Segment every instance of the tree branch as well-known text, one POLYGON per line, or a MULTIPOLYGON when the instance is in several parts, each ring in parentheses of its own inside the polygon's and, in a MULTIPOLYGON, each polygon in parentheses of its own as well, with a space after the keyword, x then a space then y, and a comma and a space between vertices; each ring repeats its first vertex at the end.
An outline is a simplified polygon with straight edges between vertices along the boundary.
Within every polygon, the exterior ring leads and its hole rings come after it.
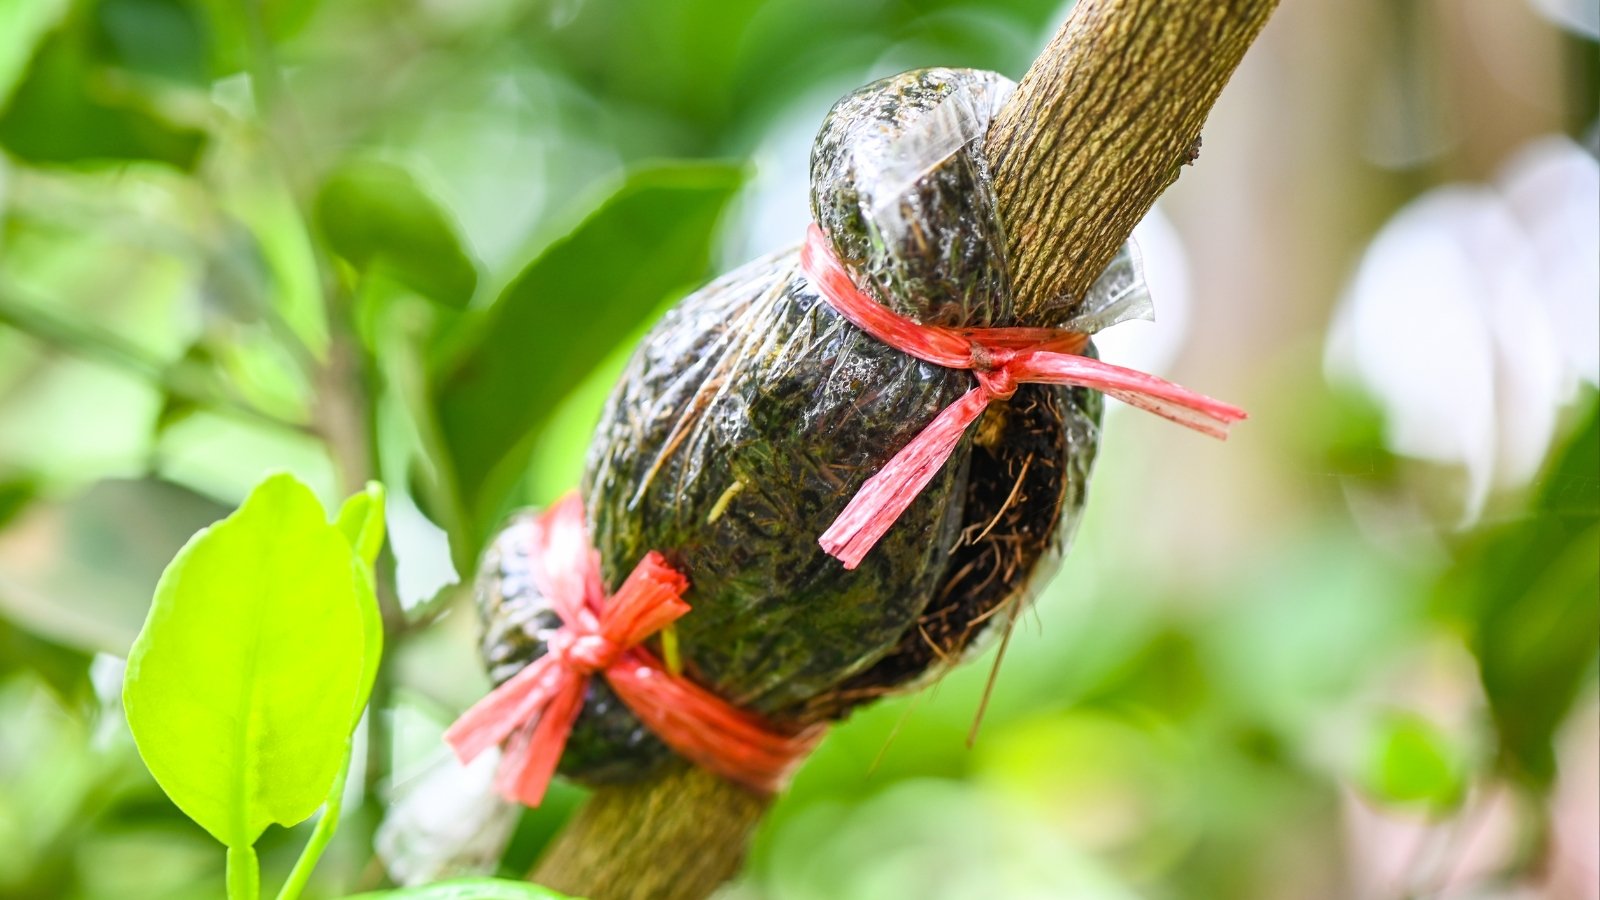
POLYGON ((532 876, 538 883, 591 900, 623 900, 627 898, 659 898, 663 900, 701 900, 736 873, 744 857, 751 835, 771 801, 701 769, 685 765, 643 784, 599 788, 550 847, 532 876))
MULTIPOLYGON (((1201 127, 1220 91, 1278 0, 1081 0, 994 122, 987 141, 1002 221, 1008 225, 1009 252, 1021 319, 1033 325, 1062 322, 1160 194, 1192 158, 1201 127)), ((768 802, 699 769, 684 768, 645 783, 599 789, 547 853, 533 877, 544 884, 596 900, 661 897, 698 900, 735 872, 768 802)))
POLYGON ((1056 324, 1064 320, 1155 201, 1197 152, 1200 130, 1217 97, 1274 8, 1278 0, 1079 0, 1066 23, 1031 67, 991 127, 987 144, 1001 218, 1008 228, 1008 248, 1019 318, 1029 324, 1056 324))

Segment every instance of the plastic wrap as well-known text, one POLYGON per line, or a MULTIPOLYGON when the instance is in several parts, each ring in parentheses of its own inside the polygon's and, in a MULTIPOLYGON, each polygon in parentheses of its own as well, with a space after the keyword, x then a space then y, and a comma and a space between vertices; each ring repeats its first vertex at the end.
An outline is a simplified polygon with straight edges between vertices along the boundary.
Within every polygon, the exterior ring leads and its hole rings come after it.
MULTIPOLYGON (((791 249, 751 262, 678 303, 645 337, 607 403, 590 448, 582 490, 608 590, 654 549, 691 580, 691 613, 676 624, 685 673, 730 701, 792 728, 840 717, 855 705, 921 682, 963 656, 1021 609, 1059 557, 1076 526, 1098 442, 1101 397, 1088 389, 1023 384, 1007 402, 993 404, 897 522, 854 571, 823 553, 816 540, 859 487, 972 384, 972 373, 924 363, 861 332, 818 296, 791 249)), ((932 68, 885 79, 842 98, 821 128, 812 162, 812 211, 858 287, 894 311, 927 324, 987 327, 1014 323, 1001 231, 981 147, 989 120, 1013 86, 994 73, 932 68)), ((598 681, 592 685, 560 771, 598 783, 644 774, 669 754, 598 681)), ((537 630, 553 623, 518 571, 518 521, 497 543, 484 568, 486 651, 498 681, 542 651, 537 630)), ((1118 257, 1071 315, 1071 327, 1087 332, 1149 311, 1137 260, 1130 248, 1118 257)))
POLYGON ((574 491, 532 520, 526 567, 538 605, 556 614, 560 627, 534 631, 544 651, 461 715, 442 736, 465 765, 496 747, 502 748, 495 784, 504 797, 535 807, 542 802, 594 681, 599 678, 656 739, 689 761, 753 791, 770 792, 780 788, 821 737, 821 725, 799 730, 773 728, 764 718, 735 705, 679 673, 642 645, 692 610, 683 598, 689 581, 657 552, 649 552, 614 592, 602 586, 599 556, 592 547, 580 498, 574 491))

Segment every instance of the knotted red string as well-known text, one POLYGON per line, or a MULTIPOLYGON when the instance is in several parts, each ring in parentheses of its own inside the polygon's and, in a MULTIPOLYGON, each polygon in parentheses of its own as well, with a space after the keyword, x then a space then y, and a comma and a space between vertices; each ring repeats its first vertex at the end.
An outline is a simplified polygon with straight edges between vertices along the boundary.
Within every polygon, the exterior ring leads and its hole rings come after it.
POLYGON ((774 731, 752 714, 734 706, 684 678, 669 673, 640 643, 691 610, 681 596, 689 582, 656 552, 649 552, 611 598, 603 595, 599 557, 587 538, 581 499, 572 492, 534 520, 529 575, 564 625, 547 639, 547 651, 466 711, 443 735, 463 763, 503 742, 504 749, 495 784, 504 797, 532 806, 540 804, 582 706, 589 678, 600 673, 618 696, 669 747, 693 763, 758 791, 776 791, 822 736, 821 726, 790 735, 774 731))
POLYGON ((818 540, 825 551, 853 570, 943 466, 967 429, 993 400, 1007 400, 1023 382, 1089 387, 1203 433, 1223 440, 1229 425, 1246 417, 1242 410, 1155 377, 1079 355, 1089 339, 1087 334, 1048 328, 953 328, 920 324, 889 309, 859 290, 832 252, 820 228, 813 223, 801 251, 802 269, 824 299, 850 322, 890 346, 937 366, 971 370, 978 384, 939 415, 863 485, 843 511, 818 540))

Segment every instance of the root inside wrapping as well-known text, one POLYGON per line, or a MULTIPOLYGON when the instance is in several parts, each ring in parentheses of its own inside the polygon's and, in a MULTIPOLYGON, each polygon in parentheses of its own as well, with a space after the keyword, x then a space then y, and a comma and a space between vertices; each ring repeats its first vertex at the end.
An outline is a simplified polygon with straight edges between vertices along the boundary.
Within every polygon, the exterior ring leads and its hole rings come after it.
POLYGON ((951 552, 942 585, 920 617, 888 655, 835 690, 813 700, 810 708, 832 718, 861 703, 894 691, 930 671, 951 667, 990 625, 1001 625, 1018 613, 1026 578, 1051 544, 1060 525, 1066 484, 1062 398, 1054 389, 1025 385, 1008 402, 993 404, 975 428, 961 538, 951 552))

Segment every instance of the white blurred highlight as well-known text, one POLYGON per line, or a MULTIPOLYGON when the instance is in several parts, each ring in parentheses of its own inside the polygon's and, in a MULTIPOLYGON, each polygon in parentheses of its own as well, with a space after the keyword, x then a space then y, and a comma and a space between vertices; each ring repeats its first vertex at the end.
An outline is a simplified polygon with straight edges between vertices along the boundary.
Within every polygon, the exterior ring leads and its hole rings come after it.
POLYGON ((1529 0, 1531 6, 1549 20, 1562 27, 1592 40, 1600 40, 1600 0, 1529 0))
POLYGON ((375 850, 393 881, 404 886, 419 885, 446 878, 491 873, 504 851, 521 810, 500 798, 492 786, 500 754, 487 752, 465 766, 441 751, 422 771, 397 783, 394 797, 374 839, 375 850))
POLYGON ((390 491, 387 502, 386 523, 396 562, 397 592, 403 609, 409 611, 434 597, 439 591, 459 580, 451 558, 448 534, 429 519, 404 491, 390 491))
POLYGON ((1563 137, 1539 139, 1516 155, 1493 186, 1451 185, 1431 190, 1399 211, 1380 231, 1366 251, 1331 329, 1326 358, 1329 377, 1357 385, 1378 401, 1385 415, 1389 448, 1402 455, 1463 468, 1468 480, 1462 503, 1462 525, 1476 520, 1494 488, 1523 484, 1538 471, 1554 434, 1561 407, 1572 399, 1579 380, 1595 383, 1600 355, 1600 232, 1600 169, 1591 155, 1563 137))

